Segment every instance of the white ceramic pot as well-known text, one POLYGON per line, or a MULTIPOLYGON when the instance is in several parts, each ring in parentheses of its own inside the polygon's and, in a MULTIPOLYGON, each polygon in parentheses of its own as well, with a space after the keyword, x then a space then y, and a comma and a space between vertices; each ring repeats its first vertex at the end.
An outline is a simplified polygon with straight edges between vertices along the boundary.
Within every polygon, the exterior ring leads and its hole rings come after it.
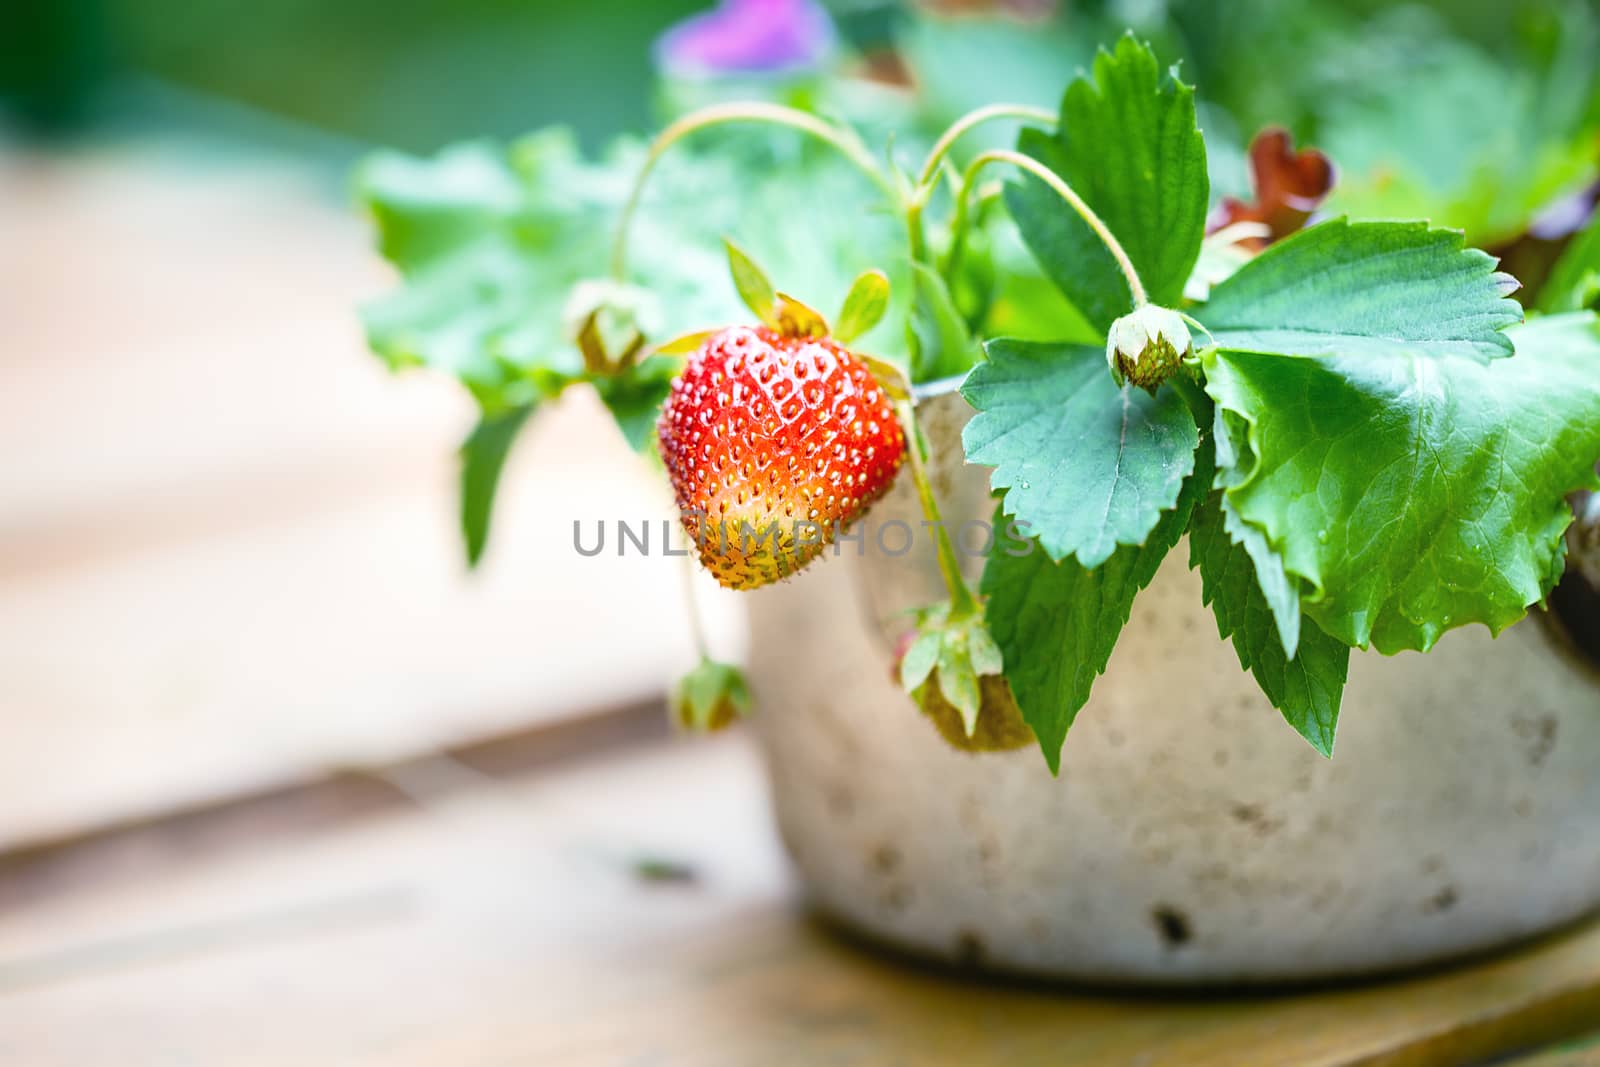
MULTIPOLYGON (((752 595, 752 675, 779 829, 819 908, 858 930, 916 953, 1011 971, 1103 982, 1246 983, 1359 974, 1435 961, 1528 937, 1583 915, 1600 904, 1600 674, 1534 617, 1492 641, 1482 627, 1450 633, 1430 655, 1354 655, 1333 760, 1320 758, 1265 701, 1217 631, 1181 544, 1137 601, 1114 657, 1066 740, 1060 778, 1051 777, 1037 749, 975 756, 949 749, 890 680, 895 611, 936 600, 942 591, 929 551, 888 559, 870 545, 865 559, 849 548, 795 580, 752 595)), ((937 455, 932 475, 949 518, 987 515, 987 470, 961 466, 958 436, 968 411, 957 396, 924 405, 924 422, 937 455)), ((868 522, 920 519, 906 477, 868 522)))

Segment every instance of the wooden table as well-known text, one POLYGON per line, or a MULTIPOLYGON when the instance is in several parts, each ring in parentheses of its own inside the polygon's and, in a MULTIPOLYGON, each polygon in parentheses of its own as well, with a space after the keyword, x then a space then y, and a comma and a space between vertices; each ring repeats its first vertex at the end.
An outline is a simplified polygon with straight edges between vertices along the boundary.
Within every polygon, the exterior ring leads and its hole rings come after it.
MULTIPOLYGON (((70 891, 0 918, 0 1062, 38 1067, 327 1064, 414 1067, 545 1064, 717 1067, 858 1064, 1351 1067, 1459 1065, 1581 1033, 1600 1022, 1600 926, 1458 971, 1302 995, 1179 999, 1062 991, 1044 986, 988 983, 879 954, 806 918, 774 842, 757 757, 742 737, 712 741, 638 743, 516 778, 489 777, 458 762, 424 761, 389 776, 393 802, 286 837, 255 840, 243 829, 210 857, 174 861, 136 878, 92 878, 93 863, 44 863, 10 877, 70 880, 70 891)), ((1529 1062, 1595 1064, 1593 1048, 1529 1062)))
MULTIPOLYGON (((755 754, 741 737, 692 744, 668 741, 655 695, 687 658, 676 569, 630 559, 576 567, 549 515, 663 508, 661 488, 616 442, 594 405, 577 396, 538 427, 511 467, 492 570, 476 581, 461 573, 450 521, 450 451, 471 415, 440 382, 385 377, 363 353, 350 307, 385 284, 359 223, 279 164, 204 164, 147 147, 0 158, 0 480, 0 1065, 22 1067, 627 1065, 631 1067, 1054 1064, 1308 1067, 1461 1064, 1529 1051, 1521 1067, 1600 1064, 1584 1032, 1600 1030, 1600 927, 1448 973, 1300 995, 1164 999, 988 982, 881 955, 809 919, 774 840, 755 754), (630 655, 593 663, 625 631, 630 655), (559 439, 563 463, 536 462, 559 439)), ((737 607, 710 595, 715 640, 738 651, 737 607)))

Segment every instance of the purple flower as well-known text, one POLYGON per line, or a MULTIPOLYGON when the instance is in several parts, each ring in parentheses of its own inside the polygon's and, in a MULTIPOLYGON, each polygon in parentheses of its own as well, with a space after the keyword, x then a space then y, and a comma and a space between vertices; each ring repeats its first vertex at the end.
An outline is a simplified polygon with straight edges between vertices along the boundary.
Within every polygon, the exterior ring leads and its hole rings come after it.
POLYGON ((665 32, 656 43, 657 64, 671 75, 706 77, 737 73, 777 73, 817 67, 833 49, 834 31, 828 15, 815 0, 723 0, 717 8, 682 21, 665 32))

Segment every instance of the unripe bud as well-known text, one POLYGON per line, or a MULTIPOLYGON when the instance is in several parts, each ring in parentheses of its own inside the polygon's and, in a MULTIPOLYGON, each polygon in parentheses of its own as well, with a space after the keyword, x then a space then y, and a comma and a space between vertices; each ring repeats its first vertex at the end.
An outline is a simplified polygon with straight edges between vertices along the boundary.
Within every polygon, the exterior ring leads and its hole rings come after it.
POLYGON ((741 671, 736 667, 703 658, 698 666, 682 678, 675 687, 669 703, 671 720, 681 729, 698 732, 720 731, 750 710, 751 699, 747 684, 741 671))
POLYGON ((1109 332, 1107 344, 1107 360, 1113 377, 1119 386, 1127 382, 1143 388, 1153 394, 1178 368, 1181 361, 1192 353, 1192 338, 1182 318, 1174 311, 1154 305, 1145 305, 1114 321, 1109 332))

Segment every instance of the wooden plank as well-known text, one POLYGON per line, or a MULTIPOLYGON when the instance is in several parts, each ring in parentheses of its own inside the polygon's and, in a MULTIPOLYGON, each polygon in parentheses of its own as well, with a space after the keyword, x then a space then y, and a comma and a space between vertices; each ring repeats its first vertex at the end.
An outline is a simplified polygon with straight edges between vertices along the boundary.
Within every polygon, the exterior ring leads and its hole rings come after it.
POLYGON ((419 810, 180 870, 139 885, 111 884, 0 919, 0 1060, 34 1067, 198 1063, 241 1065, 297 1063, 440 1067, 501 1063, 703 1065, 926 1064, 1139 1064, 1145 1067, 1411 1067, 1458 1066, 1581 1032, 1600 1018, 1600 926, 1455 971, 1303 994, 1186 998, 1076 992, 1038 984, 992 983, 883 956, 802 918, 764 810, 759 762, 741 737, 649 749, 480 790, 420 796, 419 810), (640 859, 665 860, 691 874, 666 883, 639 876, 640 859))
MULTIPOLYGON (((0 559, 0 852, 322 777, 342 767, 394 761, 599 708, 656 698, 691 658, 677 560, 577 556, 571 546, 571 521, 670 515, 662 481, 625 448, 592 396, 579 396, 541 416, 510 463, 494 546, 484 573, 466 575, 454 526, 454 447, 474 417, 455 387, 424 375, 389 376, 363 348, 355 307, 388 284, 361 220, 291 170, 255 159, 197 165, 157 151, 0 156, 0 453, 0 559)), ((713 637, 728 656, 742 649, 737 606, 711 591, 705 597, 713 637)))
POLYGON ((664 737, 671 728, 664 704, 654 700, 641 704, 585 710, 583 714, 541 722, 515 732, 386 765, 344 768, 314 780, 290 783, 186 809, 99 826, 71 837, 38 842, 0 855, 0 915, 78 890, 110 877, 121 880, 143 877, 200 858, 210 861, 229 853, 251 849, 414 805, 415 784, 420 781, 432 797, 444 789, 481 788, 487 776, 516 775, 615 746, 664 737))
POLYGON ((1547 1050, 1514 1057, 1504 1061, 1500 1067, 1600 1067, 1600 1031, 1575 1040, 1561 1043, 1547 1050))

